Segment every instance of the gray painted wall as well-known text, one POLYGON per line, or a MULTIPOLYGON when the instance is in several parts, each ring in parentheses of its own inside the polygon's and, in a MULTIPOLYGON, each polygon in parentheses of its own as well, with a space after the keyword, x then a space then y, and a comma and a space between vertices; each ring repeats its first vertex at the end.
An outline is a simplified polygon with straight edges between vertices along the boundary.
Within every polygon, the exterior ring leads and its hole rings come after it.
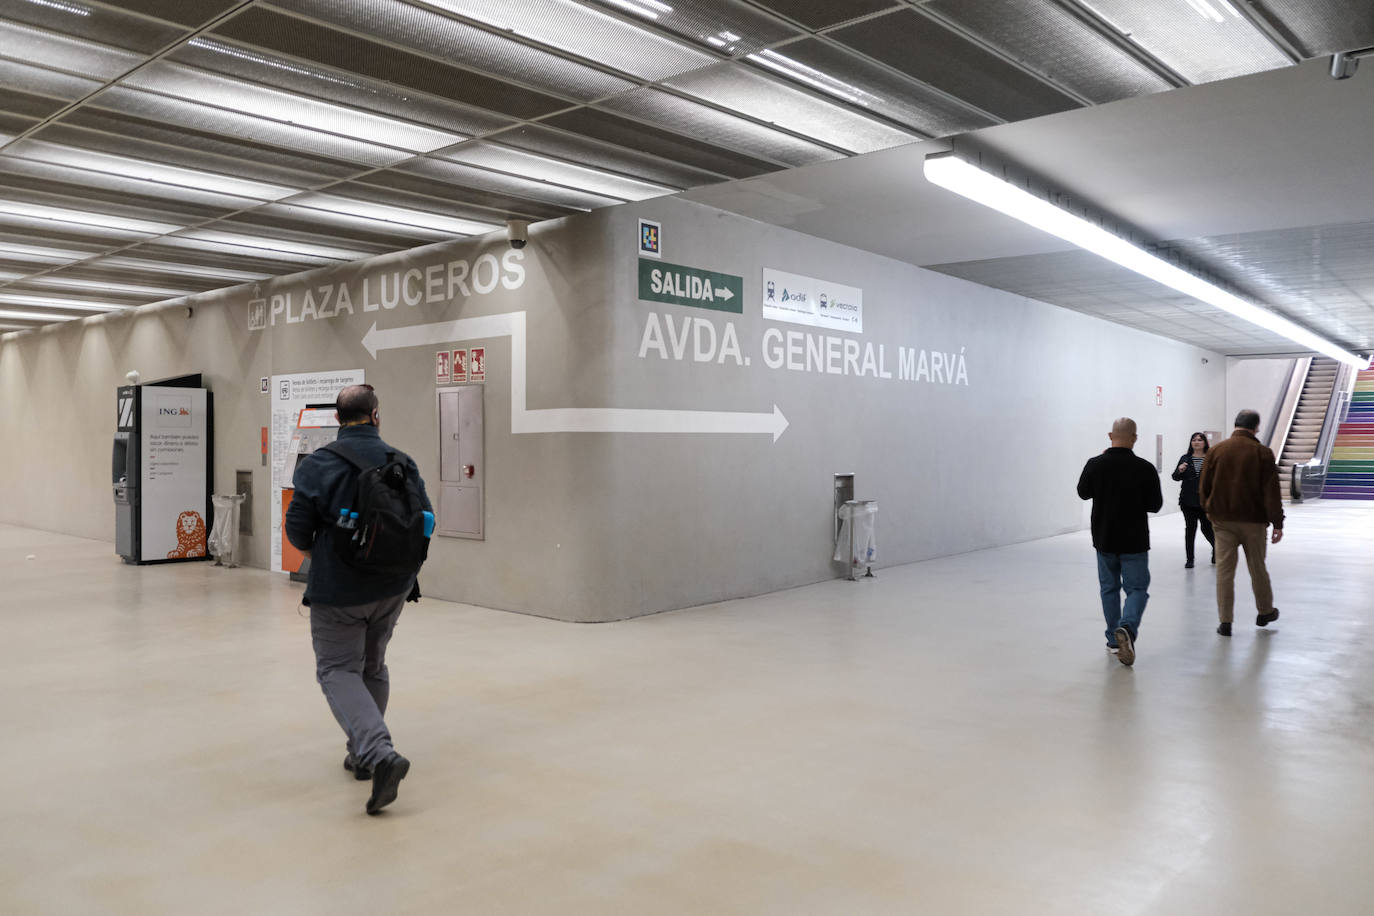
POLYGON ((1235 415, 1241 410, 1248 408, 1261 412, 1260 440, 1268 443, 1274 432, 1277 415, 1287 388, 1290 374, 1297 360, 1293 358, 1262 358, 1246 359, 1227 357, 1226 362, 1226 406, 1223 426, 1218 428, 1225 436, 1230 434, 1235 415))
POLYGON ((253 565, 267 565, 268 472, 259 458, 259 428, 268 423, 269 397, 257 393, 260 375, 363 367, 382 398, 383 436, 414 455, 428 480, 437 478, 433 343, 378 351, 375 361, 361 344, 371 325, 386 329, 522 311, 527 314, 528 410, 577 409, 573 414, 530 414, 525 422, 603 427, 608 423, 704 422, 699 411, 785 415, 788 427, 775 442, 771 433, 512 432, 511 337, 463 342, 486 345, 486 541, 440 539, 421 577, 427 595, 578 621, 610 620, 801 585, 838 574, 831 560, 832 474, 854 472, 859 496, 880 500, 880 566, 1048 536, 1084 526, 1088 509, 1073 492, 1084 459, 1106 447, 1106 431, 1116 415, 1132 415, 1141 426, 1138 452, 1153 460, 1156 434, 1163 435, 1166 464, 1183 451, 1192 429, 1224 429, 1225 363, 1216 354, 680 200, 663 199, 538 225, 524 254, 522 286, 425 299, 427 268, 508 250, 501 239, 450 243, 262 284, 261 296, 291 292, 297 313, 305 289, 345 282, 354 290, 355 313, 247 331, 247 287, 203 298, 189 319, 182 310, 115 317, 8 338, 0 346, 0 435, 35 445, 0 455, 0 521, 111 540, 113 512, 107 479, 114 390, 131 367, 148 379, 204 371, 216 393, 217 492, 231 492, 235 468, 255 471, 257 536, 244 542, 253 565), (663 261, 743 276, 742 312, 734 313, 638 300, 638 217, 663 223, 663 261), (863 334, 844 334, 761 318, 762 270, 766 266, 863 288, 863 334), (892 378, 770 368, 764 342, 771 329, 870 342, 892 378), (903 380, 898 371, 900 346, 961 357, 967 381, 903 380), (417 304, 363 312, 357 289, 413 267, 421 271, 409 289, 417 304), (670 331, 692 321, 682 360, 673 358, 670 331), (669 359, 644 340, 651 319, 664 332, 669 359), (691 412, 684 414, 587 414, 596 408, 691 412), (725 339, 738 340, 738 359, 718 346, 725 339))

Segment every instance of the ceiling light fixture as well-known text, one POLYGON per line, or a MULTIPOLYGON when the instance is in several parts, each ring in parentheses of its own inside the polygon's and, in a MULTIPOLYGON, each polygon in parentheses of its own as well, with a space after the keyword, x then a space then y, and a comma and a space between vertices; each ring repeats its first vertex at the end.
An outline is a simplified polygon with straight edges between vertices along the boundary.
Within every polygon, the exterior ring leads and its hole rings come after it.
POLYGON ((133 306, 75 300, 7 293, 0 290, 0 303, 12 305, 94 312, 116 311, 129 308, 133 306))
POLYGON ((1284 337, 1300 345, 1361 369, 1367 368, 1369 361, 1271 311, 1248 302, 1139 248, 1122 238, 1035 195, 969 163, 951 153, 938 153, 925 157, 924 176, 933 183, 1067 241, 1153 280, 1284 337))
POLYGON ((0 202, 0 213, 57 222, 122 230, 153 235, 159 235, 176 231, 185 227, 180 224, 172 224, 89 211, 82 211, 16 201, 0 202))
POLYGON ((606 0, 606 2, 641 16, 655 20, 659 18, 660 13, 673 13, 673 7, 655 0, 606 0))
POLYGON ((87 266, 93 268, 113 268, 139 271, 148 273, 203 277, 219 281, 231 281, 250 282, 269 278, 275 275, 267 272, 215 267, 118 256, 111 256, 92 261, 87 266))
POLYGON ((82 260, 95 256, 98 252, 53 248, 0 241, 0 259, 4 259, 7 254, 13 259, 45 263, 62 263, 82 260))
POLYGON ((474 235, 487 233, 500 228, 499 224, 482 222, 446 216, 439 214, 354 199, 337 195, 317 193, 304 195, 281 203, 287 206, 296 206, 406 226, 420 227, 460 235, 474 235))
POLYGON ((27 0, 27 2, 46 7, 81 16, 88 16, 92 14, 90 9, 63 2, 59 2, 59 0, 27 0))
POLYGON ((0 309, 0 320, 7 319, 27 321, 64 321, 75 320, 82 316, 64 315, 57 315, 49 313, 41 313, 22 311, 0 309))
POLYGON ((1205 0, 1186 0, 1189 6, 1200 15, 1209 20, 1218 23, 1224 23, 1224 17, 1205 0))
POLYGON ((760 64, 791 78, 805 83, 844 100, 867 107, 871 96, 862 90, 793 59, 769 50, 765 50, 747 55, 748 59, 760 64))
POLYGON ((26 281, 29 285, 62 289, 95 291, 128 296, 156 296, 166 298, 182 297, 194 294, 195 290, 149 286, 101 280, 90 280, 57 276, 43 276, 26 281))
POLYGON ((219 250, 247 249, 265 256, 264 252, 273 252, 294 257, 343 261, 363 260, 374 256, 378 252, 349 249, 340 247, 303 243, 235 232, 205 229, 196 229, 158 240, 159 244, 170 243, 202 243, 198 244, 187 244, 186 247, 200 247, 219 250))

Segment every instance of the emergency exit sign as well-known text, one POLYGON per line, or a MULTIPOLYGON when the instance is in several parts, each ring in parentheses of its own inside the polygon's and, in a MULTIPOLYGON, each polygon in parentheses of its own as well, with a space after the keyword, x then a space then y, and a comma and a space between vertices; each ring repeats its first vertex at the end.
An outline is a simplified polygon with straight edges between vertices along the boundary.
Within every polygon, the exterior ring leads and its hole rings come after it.
POLYGON ((743 314, 743 278, 736 275, 666 263, 658 260, 639 259, 638 291, 639 299, 743 314))

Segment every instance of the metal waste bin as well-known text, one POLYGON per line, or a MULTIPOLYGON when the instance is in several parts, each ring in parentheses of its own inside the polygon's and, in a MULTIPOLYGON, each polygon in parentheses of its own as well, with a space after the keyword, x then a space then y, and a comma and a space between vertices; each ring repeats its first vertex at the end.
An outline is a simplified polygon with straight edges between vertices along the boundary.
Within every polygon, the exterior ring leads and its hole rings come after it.
POLYGON ((208 543, 209 553, 216 557, 215 565, 230 567, 238 567, 240 506, 246 497, 242 494, 212 496, 214 520, 208 543))
POLYGON ((856 570, 866 569, 865 577, 874 577, 870 566, 876 559, 876 520, 878 512, 877 500, 847 500, 839 508, 840 529, 833 560, 847 564, 849 580, 856 580, 856 570))

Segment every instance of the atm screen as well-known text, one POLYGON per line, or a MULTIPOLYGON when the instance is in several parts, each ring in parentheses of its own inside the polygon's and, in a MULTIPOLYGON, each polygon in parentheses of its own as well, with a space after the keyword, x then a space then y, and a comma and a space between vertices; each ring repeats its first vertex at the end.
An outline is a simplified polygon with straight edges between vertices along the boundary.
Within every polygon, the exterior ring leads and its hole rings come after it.
POLYGON ((128 464, 128 439, 121 436, 114 438, 112 456, 112 483, 118 483, 126 476, 128 464))

